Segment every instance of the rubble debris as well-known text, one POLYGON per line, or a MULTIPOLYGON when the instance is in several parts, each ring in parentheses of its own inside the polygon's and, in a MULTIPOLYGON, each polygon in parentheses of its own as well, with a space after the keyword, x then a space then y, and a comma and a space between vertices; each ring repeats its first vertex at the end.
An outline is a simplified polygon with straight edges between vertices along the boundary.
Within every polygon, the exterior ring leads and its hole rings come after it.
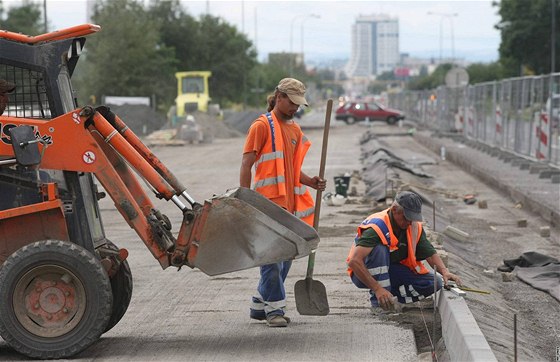
POLYGON ((466 194, 468 195, 464 195, 463 200, 465 204, 470 205, 471 205, 477 202, 477 200, 473 194, 466 194))
POLYGON ((550 227, 548 226, 542 226, 544 227, 540 227, 540 236, 543 237, 550 237, 550 227))
POLYGON ((444 232, 445 235, 459 241, 465 242, 469 240, 470 236, 469 234, 459 229, 452 226, 447 226, 444 232))
POLYGON ((502 272, 502 281, 505 282, 512 282, 515 277, 515 273, 511 272, 502 272))

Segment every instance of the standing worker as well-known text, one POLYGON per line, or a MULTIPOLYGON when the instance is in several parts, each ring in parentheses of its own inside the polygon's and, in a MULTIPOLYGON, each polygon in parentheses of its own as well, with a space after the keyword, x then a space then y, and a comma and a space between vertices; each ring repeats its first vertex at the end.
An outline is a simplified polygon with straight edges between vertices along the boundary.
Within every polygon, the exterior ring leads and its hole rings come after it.
POLYGON ((12 93, 15 89, 16 88, 15 84, 7 81, 3 79, 0 79, 0 115, 2 115, 6 108, 8 103, 9 98, 8 94, 12 93))
MULTIPOLYGON (((418 194, 406 190, 398 193, 391 207, 383 211, 370 215, 358 227, 357 234, 347 259, 348 271, 352 281, 358 288, 368 288, 373 312, 379 312, 379 306, 384 310, 392 310, 395 302, 394 295, 399 303, 411 303, 421 300, 434 293, 434 274, 428 270, 420 261, 424 259, 442 275, 444 286, 450 279, 461 285, 460 279, 446 268, 442 260, 427 238, 422 226, 422 217, 421 213, 422 199, 418 194)), ((437 284, 437 290, 441 289, 442 279, 438 277, 437 284)))
MULTIPOLYGON (((310 177, 301 171, 302 163, 311 143, 304 135, 300 127, 293 119, 299 106, 308 105, 304 96, 306 89, 303 83, 293 78, 285 78, 280 81, 273 94, 267 97, 268 108, 267 112, 254 121, 249 130, 245 142, 240 170, 240 186, 248 188, 251 186, 252 173, 251 168, 255 166, 254 189, 278 205, 313 226, 314 210, 314 202, 310 192, 306 186, 323 191, 327 182, 317 176, 310 177)), ((292 263, 290 260, 260 267, 260 279, 257 289, 257 294, 253 296, 250 311, 250 318, 267 321, 269 327, 286 327, 290 320, 285 314, 286 298, 284 283, 292 263)))

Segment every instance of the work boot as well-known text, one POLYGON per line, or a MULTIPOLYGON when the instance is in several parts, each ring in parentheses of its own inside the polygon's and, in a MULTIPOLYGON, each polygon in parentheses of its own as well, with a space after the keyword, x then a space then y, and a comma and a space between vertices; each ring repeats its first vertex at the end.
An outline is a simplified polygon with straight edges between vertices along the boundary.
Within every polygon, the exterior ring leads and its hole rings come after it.
POLYGON ((267 317, 267 325, 270 327, 285 327, 288 325, 288 321, 284 316, 280 315, 270 315, 268 316, 267 317))
POLYGON ((252 319, 261 321, 266 320, 266 315, 264 311, 265 310, 258 310, 250 309, 250 318, 252 319))

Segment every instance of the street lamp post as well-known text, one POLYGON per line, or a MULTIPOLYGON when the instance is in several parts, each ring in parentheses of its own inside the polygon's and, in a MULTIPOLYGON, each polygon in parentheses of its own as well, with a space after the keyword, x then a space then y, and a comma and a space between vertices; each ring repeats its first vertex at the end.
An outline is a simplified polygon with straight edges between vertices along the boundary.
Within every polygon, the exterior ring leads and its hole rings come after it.
POLYGON ((309 14, 309 16, 301 21, 301 27, 300 31, 301 39, 301 50, 302 58, 303 60, 304 48, 304 25, 305 21, 312 18, 319 19, 320 17, 320 15, 314 14, 309 14))
POLYGON ((445 13, 431 12, 431 11, 426 14, 440 16, 439 37, 439 53, 440 64, 442 61, 442 56, 443 40, 442 36, 443 32, 443 23, 444 19, 448 18, 450 23, 451 37, 451 47, 452 52, 451 59, 452 63, 454 63, 455 57, 454 35, 453 28, 453 18, 459 15, 456 13, 445 13))
POLYGON ((292 18, 290 26, 290 52, 289 73, 292 77, 294 59, 293 54, 293 30, 296 20, 308 17, 319 17, 318 15, 314 14, 300 14, 292 18))

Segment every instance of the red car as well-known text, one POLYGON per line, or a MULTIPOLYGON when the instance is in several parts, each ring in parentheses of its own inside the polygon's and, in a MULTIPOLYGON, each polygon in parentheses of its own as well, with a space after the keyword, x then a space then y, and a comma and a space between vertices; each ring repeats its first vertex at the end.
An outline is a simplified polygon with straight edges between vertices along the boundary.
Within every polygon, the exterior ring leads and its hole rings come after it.
POLYGON ((385 121, 391 125, 396 123, 397 121, 405 118, 405 114, 397 110, 393 110, 375 102, 346 102, 336 110, 336 120, 342 120, 348 124, 352 124, 358 121, 363 121, 369 118, 369 121, 385 121))

